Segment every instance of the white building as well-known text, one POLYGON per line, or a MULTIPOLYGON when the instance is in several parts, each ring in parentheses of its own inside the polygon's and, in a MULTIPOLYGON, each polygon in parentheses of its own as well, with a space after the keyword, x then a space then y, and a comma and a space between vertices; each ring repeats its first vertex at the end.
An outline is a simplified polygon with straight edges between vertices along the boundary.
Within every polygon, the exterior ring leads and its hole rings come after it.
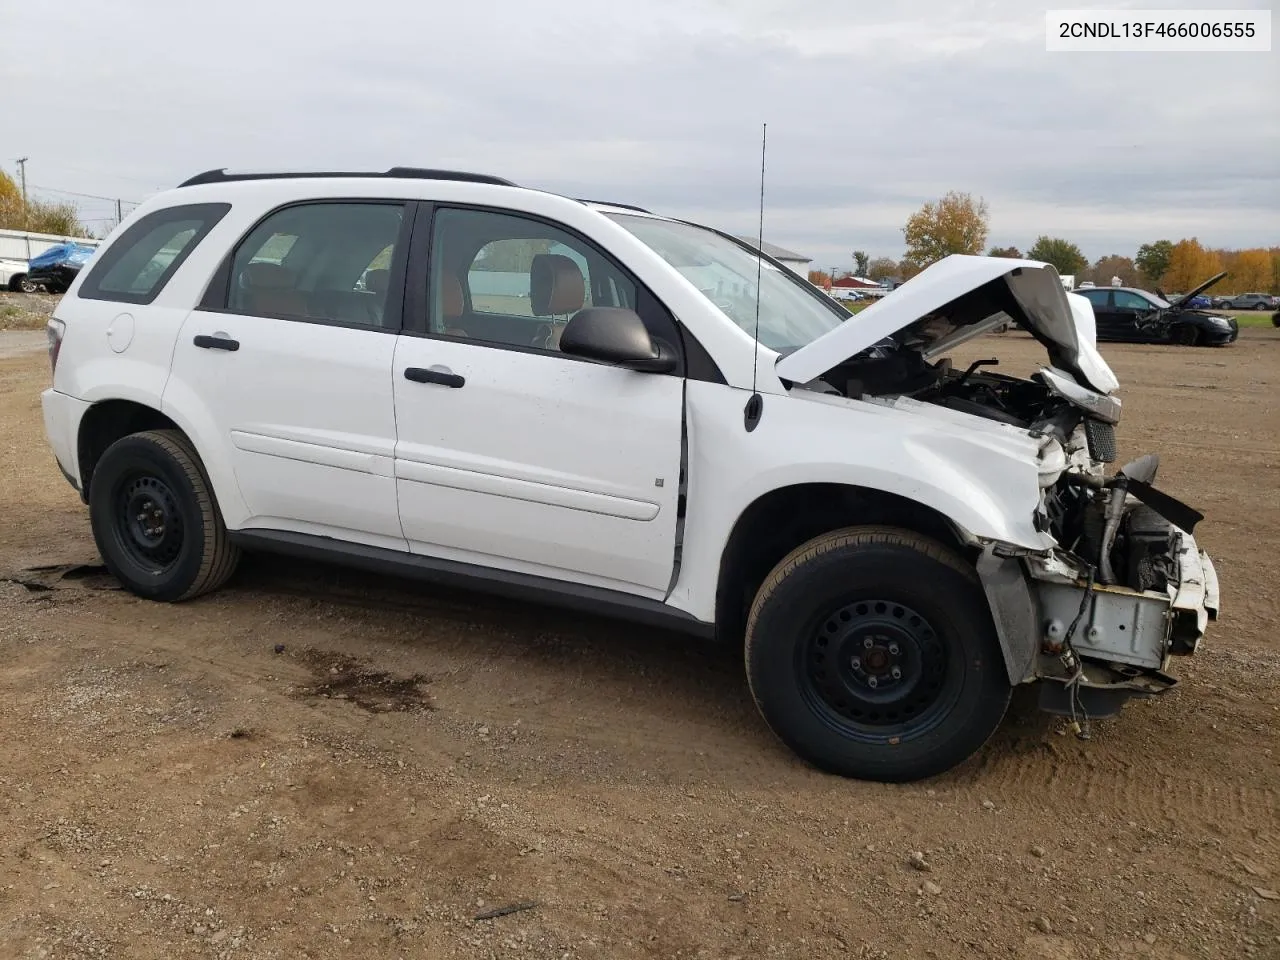
POLYGON ((96 247, 102 242, 97 239, 54 235, 9 229, 0 229, 0 259, 27 261, 53 247, 72 240, 81 245, 96 247))

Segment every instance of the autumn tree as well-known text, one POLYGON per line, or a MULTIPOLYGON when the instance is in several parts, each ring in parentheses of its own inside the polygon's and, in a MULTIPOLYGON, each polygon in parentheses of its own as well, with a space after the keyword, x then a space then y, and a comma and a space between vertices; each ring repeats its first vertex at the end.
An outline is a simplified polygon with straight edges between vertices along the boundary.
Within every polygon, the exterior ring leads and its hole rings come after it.
POLYGON ((808 273, 808 279, 811 284, 825 288, 829 288, 832 278, 828 272, 820 270, 810 270, 808 273))
POLYGON ((85 228, 78 220, 78 213, 74 205, 66 203, 53 203, 32 199, 24 205, 21 191, 8 174, 0 170, 0 228, 22 230, 66 236, 84 236, 85 228))
POLYGON ((855 262, 855 274, 860 277, 866 277, 870 259, 868 254, 865 251, 857 250, 853 252, 853 258, 855 262))
POLYGON ((1160 240, 1150 244, 1144 244, 1139 247, 1135 259, 1135 263, 1147 283, 1152 286, 1159 285, 1168 269, 1173 250, 1173 243, 1167 240, 1160 240))
POLYGON ((917 261, 909 257, 904 257, 898 264, 900 277, 905 282, 918 274, 924 269, 924 265, 917 261))
POLYGON ((986 202, 980 197, 975 201, 969 194, 952 191, 936 202, 928 202, 908 218, 903 230, 907 251, 906 261, 918 265, 917 270, 953 254, 980 254, 988 237, 988 210, 986 202))
POLYGON ((1179 293, 1186 292, 1222 270, 1222 258, 1217 251, 1207 250, 1193 237, 1174 244, 1167 269, 1161 281, 1161 286, 1164 291, 1170 293, 1179 293))
POLYGON ((1018 259, 1022 259, 1023 255, 1016 246, 1009 246, 1007 247, 993 247, 989 250, 987 255, 993 257, 1018 259))
POLYGON ((869 279, 879 282, 898 276, 900 271, 899 264, 891 259, 882 257, 870 261, 865 275, 869 279))
POLYGON ((1086 272, 1086 278, 1101 286, 1111 285, 1113 278, 1119 278, 1119 286, 1136 287, 1140 285, 1139 271, 1133 259, 1117 254, 1100 257, 1086 272))
POLYGON ((1054 266, 1060 275, 1074 275, 1079 273, 1088 265, 1088 261, 1077 245, 1064 239, 1045 236, 1040 236, 1029 250, 1027 255, 1028 259, 1046 262, 1054 266))
POLYGON ((1229 263, 1223 265, 1229 270, 1228 277, 1223 279, 1230 283, 1230 288, 1236 292, 1258 292, 1270 289, 1273 281, 1273 271, 1272 258, 1266 249, 1256 248, 1236 252, 1229 263))

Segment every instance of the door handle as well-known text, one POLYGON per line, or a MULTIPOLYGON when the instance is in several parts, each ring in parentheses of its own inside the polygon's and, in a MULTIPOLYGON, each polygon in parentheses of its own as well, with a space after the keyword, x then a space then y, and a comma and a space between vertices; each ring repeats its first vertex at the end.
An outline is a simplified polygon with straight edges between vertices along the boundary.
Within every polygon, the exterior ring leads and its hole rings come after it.
POLYGON ((444 385, 453 388, 461 388, 465 383, 465 378, 446 369, 434 369, 409 367, 404 370, 404 377, 411 381, 421 383, 432 383, 444 385))
POLYGON ((237 340, 222 336, 196 335, 193 340, 194 345, 201 348, 223 350, 233 352, 238 350, 240 345, 237 340))

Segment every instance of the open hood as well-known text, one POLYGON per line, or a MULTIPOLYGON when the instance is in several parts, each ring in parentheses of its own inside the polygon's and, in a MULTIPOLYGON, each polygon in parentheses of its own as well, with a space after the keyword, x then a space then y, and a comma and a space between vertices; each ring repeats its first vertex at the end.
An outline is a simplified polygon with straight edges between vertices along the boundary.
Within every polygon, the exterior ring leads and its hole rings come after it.
POLYGON ((925 350, 943 343, 961 343, 966 327, 978 333, 1008 319, 1028 331, 1047 348, 1052 365, 1070 374, 1083 386, 1107 395, 1117 388, 1118 380, 1096 349, 1096 322, 1088 299, 1066 291, 1054 266, 1038 261, 953 254, 933 264, 891 293, 829 332, 779 360, 774 370, 780 378, 805 384, 870 347, 892 340, 902 346, 925 350))
POLYGON ((1223 271, 1218 274, 1213 276, 1184 295, 1178 297, 1170 302, 1173 306, 1183 303, 1189 302, 1191 299, 1218 282, 1227 275, 1227 271, 1223 271))

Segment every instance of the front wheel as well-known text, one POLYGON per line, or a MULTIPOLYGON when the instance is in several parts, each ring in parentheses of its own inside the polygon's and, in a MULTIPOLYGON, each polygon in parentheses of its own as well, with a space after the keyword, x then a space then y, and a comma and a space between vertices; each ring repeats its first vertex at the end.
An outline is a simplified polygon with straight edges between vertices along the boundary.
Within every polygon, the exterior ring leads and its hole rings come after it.
POLYGON ((1198 342, 1199 334, 1196 328, 1192 326, 1183 324, 1175 328, 1173 338, 1175 343, 1186 346, 1194 346, 1198 342))
POLYGON ((822 770, 848 777, 893 782, 917 780, 946 771, 975 753, 998 727, 1012 694, 987 603, 973 568, 942 544, 909 531, 884 527, 854 527, 821 536, 797 548, 776 566, 755 596, 746 631, 746 666, 751 693, 770 728, 796 753, 822 770))
POLYGON ((95 541, 108 570, 132 592, 147 599, 170 602, 186 600, 219 587, 232 573, 239 559, 239 549, 229 541, 223 521, 197 454, 183 434, 174 430, 158 430, 131 434, 108 446, 92 472, 89 499, 90 517, 95 541))

